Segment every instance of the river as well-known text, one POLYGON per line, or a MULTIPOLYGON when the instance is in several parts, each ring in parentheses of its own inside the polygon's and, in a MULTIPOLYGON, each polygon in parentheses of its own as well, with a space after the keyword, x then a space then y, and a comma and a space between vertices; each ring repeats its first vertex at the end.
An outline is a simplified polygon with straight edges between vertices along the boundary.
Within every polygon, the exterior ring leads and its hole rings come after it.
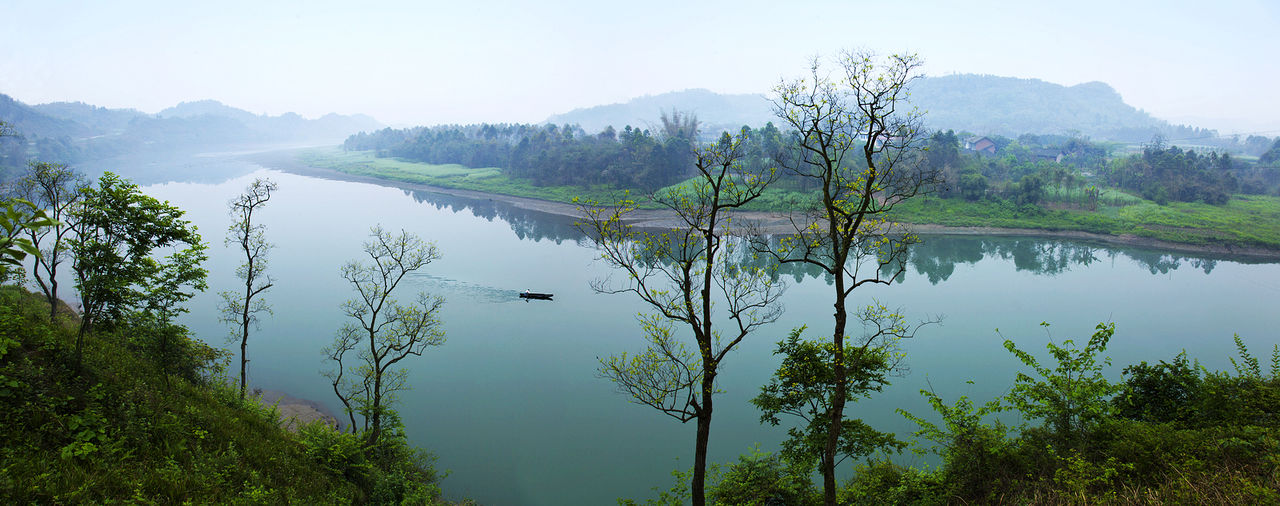
MULTIPOLYGON (((410 441, 435 453, 437 469, 450 471, 442 483, 447 496, 498 505, 612 504, 617 497, 643 498, 671 485, 671 470, 691 466, 694 429, 629 400, 596 374, 597 357, 640 349, 636 313, 644 309, 633 296, 593 294, 589 283, 611 273, 590 248, 580 244, 570 218, 528 211, 499 202, 283 173, 230 157, 204 157, 167 176, 163 168, 150 168, 143 191, 185 209, 210 246, 210 289, 192 300, 183 322, 208 343, 227 346, 228 329, 217 321, 217 292, 236 288, 237 255, 221 244, 230 221, 225 204, 255 177, 270 177, 280 188, 258 219, 275 245, 268 269, 276 284, 265 296, 274 309, 248 343, 250 384, 318 401, 337 413, 337 402, 322 376, 322 351, 343 321, 337 307, 353 293, 339 276, 339 265, 358 257, 371 225, 406 230, 436 242, 443 256, 402 287, 404 299, 418 289, 445 296, 446 343, 406 362, 411 388, 395 402, 410 441), (517 292, 526 289, 556 294, 553 302, 518 300, 517 292)), ((964 393, 981 402, 1007 391, 1021 365, 1001 347, 1002 337, 1014 339, 1024 349, 1041 352, 1047 339, 1085 341, 1098 322, 1116 322, 1117 332, 1106 354, 1113 359, 1108 373, 1118 379, 1124 364, 1169 359, 1183 349, 1210 369, 1228 368, 1236 332, 1265 360, 1279 338, 1280 265, 1032 238, 926 236, 900 283, 857 289, 850 303, 866 304, 874 298, 917 319, 939 314, 946 318, 906 343, 910 372, 870 399, 860 400, 847 411, 878 428, 908 435, 912 428, 894 409, 930 413, 918 390, 930 387, 949 401, 964 393)), ((783 319, 753 334, 725 362, 710 443, 710 460, 727 463, 754 446, 775 451, 786 429, 759 424, 759 413, 747 403, 778 365, 772 346, 792 328, 807 323, 810 336, 830 331, 830 285, 803 272, 788 272, 783 319)))

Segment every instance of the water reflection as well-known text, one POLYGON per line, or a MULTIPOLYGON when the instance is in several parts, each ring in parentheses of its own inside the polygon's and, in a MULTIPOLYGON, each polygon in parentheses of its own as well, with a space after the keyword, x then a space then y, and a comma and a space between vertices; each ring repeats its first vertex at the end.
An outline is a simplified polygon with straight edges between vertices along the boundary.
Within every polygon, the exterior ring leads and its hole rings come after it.
POLYGON ((519 239, 536 241, 549 240, 559 244, 567 241, 575 242, 586 238, 574 225, 574 218, 555 214, 526 209, 510 203, 498 200, 472 198, 421 190, 405 190, 404 193, 420 203, 431 205, 438 209, 447 210, 457 213, 466 212, 491 222, 497 219, 507 222, 519 239))
MULTIPOLYGON (((1011 261, 1017 271, 1025 271, 1047 276, 1054 276, 1078 267, 1085 267, 1105 259, 1113 262, 1119 258, 1128 258, 1153 274, 1167 274, 1185 265, 1209 274, 1224 257, 1218 258, 1135 248, 1096 245, 1085 242, 1025 237, 926 236, 925 241, 914 248, 908 262, 916 273, 925 276, 933 285, 946 280, 954 273, 958 264, 976 264, 985 258, 998 258, 1011 261)), ((1244 263, 1268 263, 1237 258, 1229 260, 1244 263)))
MULTIPOLYGON (((1221 260, 1255 264, 1272 262, 1220 256, 1167 252, 1140 248, 1095 244, 1074 240, 1022 237, 928 235, 922 243, 914 246, 907 262, 909 268, 895 280, 902 283, 912 273, 923 276, 935 285, 950 278, 960 264, 974 265, 986 258, 997 258, 1011 262, 1016 270, 1046 276, 1053 276, 1102 261, 1114 262, 1120 258, 1129 259, 1153 274, 1167 274, 1186 266, 1210 274, 1221 260)), ((574 218, 556 214, 527 209, 505 201, 460 196, 423 190, 403 190, 415 201, 457 213, 466 212, 491 222, 497 219, 507 223, 519 239, 537 241, 548 240, 557 243, 582 241, 586 236, 574 226, 574 218)), ((807 278, 823 279, 830 284, 830 276, 815 266, 797 263, 779 266, 777 275, 792 277, 798 283, 807 278)), ((745 263, 765 261, 748 255, 739 260, 745 263)))

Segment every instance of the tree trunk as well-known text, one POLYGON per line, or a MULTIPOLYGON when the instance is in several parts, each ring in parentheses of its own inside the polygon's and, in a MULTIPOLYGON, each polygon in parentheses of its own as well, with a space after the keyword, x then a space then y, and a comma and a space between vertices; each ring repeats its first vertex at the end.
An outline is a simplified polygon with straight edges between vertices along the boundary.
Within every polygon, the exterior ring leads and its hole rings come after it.
POLYGON ((705 486, 709 435, 712 416, 713 378, 704 377, 702 388, 702 405, 696 419, 697 427, 694 468, 691 486, 691 501, 693 506, 705 506, 705 486))
POLYGON ((247 360, 246 356, 248 329, 247 320, 244 324, 240 349, 241 353, 240 362, 240 399, 244 401, 247 386, 246 371, 247 360))
POLYGON ((51 323, 56 319, 58 301, 57 292, 58 285, 56 279, 51 278, 50 283, 51 290, 50 295, 50 303, 51 307, 50 309, 51 323))
POLYGON ((821 461, 824 493, 824 501, 827 506, 837 505, 835 466, 837 449, 842 429, 843 413, 846 400, 845 384, 847 381, 844 356, 844 336, 847 320, 847 312, 843 295, 844 284, 841 276, 837 276, 835 284, 837 296, 834 306, 835 327, 833 332, 834 390, 831 394, 830 422, 821 461))
POLYGON ((375 363, 374 372, 375 376, 372 402, 370 408, 370 412, 367 418, 372 417, 372 426, 369 438, 370 443, 376 444, 380 438, 381 426, 381 412, 380 408, 381 400, 381 391, 382 369, 375 363))

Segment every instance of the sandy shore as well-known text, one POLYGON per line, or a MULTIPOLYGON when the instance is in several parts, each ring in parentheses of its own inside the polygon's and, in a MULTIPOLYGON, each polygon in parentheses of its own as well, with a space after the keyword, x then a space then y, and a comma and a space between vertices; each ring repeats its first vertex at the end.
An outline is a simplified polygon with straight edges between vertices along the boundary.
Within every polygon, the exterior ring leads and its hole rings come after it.
MULTIPOLYGON (((911 224, 910 228, 920 235, 971 235, 1057 238, 1119 246, 1129 246, 1197 254, 1215 255, 1262 260, 1280 260, 1280 250, 1252 247, 1186 244, 1130 235, 1111 235, 1077 231, 988 227, 955 227, 927 224, 911 224)), ((330 169, 311 167, 297 161, 292 152, 260 153, 247 158, 266 167, 305 176, 366 183, 405 189, 427 191, 466 198, 504 202, 523 209, 576 218, 582 216, 577 207, 572 204, 469 190, 440 187, 367 176, 354 175, 330 169)), ((779 235, 793 233, 794 227, 786 214, 751 211, 744 211, 733 214, 738 223, 750 223, 762 233, 779 235)), ((627 222, 643 228, 672 228, 676 223, 674 212, 663 210, 636 210, 627 222)))
POLYGON ((339 427, 338 419, 323 406, 313 401, 294 397, 282 392, 270 390, 264 390, 258 396, 259 402, 265 406, 274 406, 278 409, 282 427, 291 432, 296 432, 300 426, 317 421, 321 421, 335 429, 339 427))

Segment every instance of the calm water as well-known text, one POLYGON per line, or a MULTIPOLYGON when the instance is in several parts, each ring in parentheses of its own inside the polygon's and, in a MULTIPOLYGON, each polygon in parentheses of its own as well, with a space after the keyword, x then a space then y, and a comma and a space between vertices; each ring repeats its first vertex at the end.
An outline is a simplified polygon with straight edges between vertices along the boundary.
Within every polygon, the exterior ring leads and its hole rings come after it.
MULTIPOLYGON (((336 308, 351 292, 337 274, 341 263, 359 256, 370 225, 407 230, 436 242, 444 256, 402 290, 421 289, 447 297, 443 316, 449 342, 409 362, 411 388, 397 403, 411 440, 438 455, 437 467, 451 472, 442 484, 450 498, 472 497, 486 504, 612 504, 617 497, 649 498, 653 486, 669 487, 671 470, 691 465, 694 430, 642 405, 631 404, 595 374, 597 357, 639 348, 635 314, 643 309, 632 296, 593 294, 588 282, 610 273, 578 239, 569 219, 515 209, 492 201, 476 201, 374 185, 317 179, 268 170, 247 162, 205 158, 184 166, 183 182, 152 184, 143 190, 187 210, 210 245, 210 291, 194 300, 186 322, 203 340, 220 345, 228 331, 216 321, 217 292, 235 288, 236 255, 221 244, 229 221, 224 204, 258 175, 277 180, 280 190, 260 216, 275 244, 269 269, 277 284, 266 295, 275 313, 250 340, 250 383, 338 406, 321 374, 321 351, 342 321, 336 308), (515 295, 523 289, 556 293, 555 302, 522 303, 515 295)), ((855 303, 868 303, 873 296, 918 318, 942 313, 946 320, 907 343, 911 372, 874 399, 859 402, 850 410, 878 428, 906 433, 912 428, 893 410, 928 413, 917 391, 930 387, 949 400, 963 393, 982 401, 1006 391, 1019 365, 1000 345, 1002 335, 1038 351, 1049 337, 1038 324, 1048 320, 1052 339, 1086 339, 1099 321, 1115 321, 1118 329, 1109 349, 1115 377, 1124 365, 1141 360, 1168 359, 1184 348, 1209 368, 1228 367, 1232 333, 1239 333, 1264 359, 1277 339, 1280 265, 1245 263, 1037 239, 927 237, 901 284, 856 290, 855 303)), ((777 364, 771 347, 793 327, 808 323, 814 336, 830 330, 830 289, 825 280, 792 271, 784 319, 752 336, 726 362, 712 431, 711 460, 726 463, 755 445, 774 451, 786 430, 758 424, 759 414, 747 403, 777 364)))

